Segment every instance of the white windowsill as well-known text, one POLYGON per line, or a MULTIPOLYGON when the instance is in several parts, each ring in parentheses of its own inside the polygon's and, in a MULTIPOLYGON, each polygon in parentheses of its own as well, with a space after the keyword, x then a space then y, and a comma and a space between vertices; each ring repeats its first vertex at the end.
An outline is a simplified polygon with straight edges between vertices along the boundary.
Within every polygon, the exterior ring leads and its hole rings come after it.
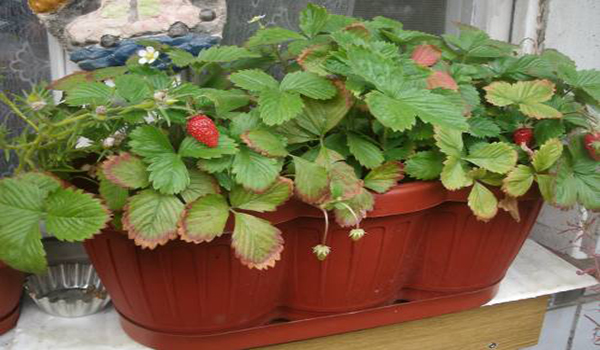
MULTIPOLYGON (((87 317, 74 319, 57 318, 43 313, 29 300, 25 300, 20 321, 16 329, 0 337, 0 349, 9 350, 52 350, 56 349, 67 350, 138 350, 147 348, 134 342, 121 330, 117 314, 114 309, 110 307, 98 314, 87 317)), ((499 293, 488 305, 504 303, 593 286, 597 283, 595 279, 589 276, 582 276, 577 274, 577 268, 566 262, 532 240, 528 240, 513 264, 501 285, 499 293)))

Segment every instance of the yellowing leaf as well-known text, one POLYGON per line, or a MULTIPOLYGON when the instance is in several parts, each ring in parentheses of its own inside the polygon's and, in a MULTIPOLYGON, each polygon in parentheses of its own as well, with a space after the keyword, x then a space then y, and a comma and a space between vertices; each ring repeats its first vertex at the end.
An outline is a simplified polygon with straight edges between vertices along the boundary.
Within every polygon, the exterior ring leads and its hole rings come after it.
POLYGON ((200 198, 188 206, 183 215, 178 232, 181 237, 184 241, 196 243, 209 242, 215 238, 223 234, 229 215, 229 206, 226 200, 222 195, 216 194, 210 194, 200 198))
POLYGON ((190 180, 190 184, 185 190, 180 193, 180 195, 186 203, 190 203, 194 201, 199 198, 208 194, 216 194, 220 192, 220 188, 215 178, 208 174, 197 170, 189 170, 190 180))
POLYGON ((336 205, 334 211, 336 222, 342 227, 349 227, 358 225, 362 219, 366 218, 369 211, 373 210, 374 204, 374 199, 372 194, 368 191, 362 188, 360 193, 349 200, 345 201, 344 203, 351 208, 354 214, 345 206, 340 205, 336 205))
POLYGON ((309 204, 317 204, 323 201, 329 193, 329 180, 327 170, 325 167, 298 157, 294 157, 295 173, 295 181, 294 179, 296 193, 300 199, 309 204))
POLYGON ((435 127, 434 137, 436 141, 436 145, 439 147, 442 152, 449 156, 453 156, 459 158, 462 156, 462 152, 464 146, 462 138, 462 133, 458 130, 451 128, 435 127))
POLYGON ((475 182, 468 197, 468 205, 478 220, 486 222, 493 218, 497 214, 498 206, 498 202, 496 198, 492 192, 483 185, 478 182, 475 182))
POLYGON ((134 240, 136 244, 145 248, 154 249, 156 246, 165 244, 170 240, 177 237, 177 224, 184 209, 184 205, 176 196, 162 194, 154 190, 148 189, 140 192, 129 199, 123 218, 123 227, 128 232, 129 238, 134 240))
POLYGON ((498 207, 508 212, 516 222, 520 222, 520 216, 518 204, 518 200, 511 196, 507 195, 498 203, 498 207))
POLYGON ((279 260, 283 247, 284 241, 280 230, 274 226, 268 221, 248 214, 235 212, 235 227, 232 236, 232 245, 236 255, 241 261, 241 263, 251 268, 256 268, 260 270, 274 266, 276 260, 279 260))
POLYGON ((469 156, 464 159, 485 169, 493 172, 502 174, 506 173, 515 167, 518 155, 516 151, 508 144, 501 142, 495 142, 476 148, 469 156))
POLYGON ((135 189, 147 187, 149 184, 149 174, 146 165, 138 158, 127 153, 121 153, 121 154, 108 157, 108 159, 102 163, 102 170, 105 177, 113 183, 123 188, 128 188, 135 189))
POLYGON ((444 166, 440 178, 444 187, 450 190, 456 190, 465 187, 469 186, 474 182, 468 175, 467 171, 466 166, 462 160, 454 156, 449 156, 444 162, 444 166))
POLYGON ((293 193, 293 182, 289 179, 281 177, 275 183, 264 192, 258 193, 246 190, 241 186, 237 186, 232 189, 230 196, 231 205, 235 208, 260 212, 273 211, 280 205, 287 201, 293 193))
POLYGON ((524 195, 529 189, 533 183, 535 174, 532 168, 528 166, 524 165, 519 165, 508 173, 507 177, 503 181, 503 185, 502 187, 503 191, 513 197, 518 197, 524 195))
POLYGON ((404 176, 402 163, 395 161, 391 161, 385 163, 378 167, 371 170, 364 179, 364 186, 378 193, 384 193, 397 184, 404 176))
POLYGON ((550 139, 543 144, 538 150, 534 152, 532 159, 532 164, 536 171, 541 172, 548 170, 551 166, 555 164, 562 154, 563 149, 563 145, 561 141, 557 139, 550 139))
POLYGON ((526 115, 536 119, 549 118, 558 118, 562 117, 562 113, 550 106, 542 103, 550 100, 554 93, 555 85, 548 80, 535 80, 533 81, 519 81, 514 84, 502 81, 493 83, 484 88, 486 91, 486 99, 492 104, 501 107, 512 105, 517 105, 521 111, 526 115))

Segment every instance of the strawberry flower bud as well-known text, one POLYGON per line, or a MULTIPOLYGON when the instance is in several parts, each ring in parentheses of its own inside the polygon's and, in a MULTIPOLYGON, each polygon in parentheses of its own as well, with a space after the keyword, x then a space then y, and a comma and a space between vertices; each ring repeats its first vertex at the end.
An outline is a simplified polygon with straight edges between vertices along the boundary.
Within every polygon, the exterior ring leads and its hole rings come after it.
POLYGON ((350 230, 349 236, 352 240, 357 241, 363 237, 366 233, 364 229, 357 228, 350 230))
POLYGON ((313 252, 317 257, 320 261, 324 261, 331 251, 331 248, 326 245, 320 244, 313 247, 313 252))

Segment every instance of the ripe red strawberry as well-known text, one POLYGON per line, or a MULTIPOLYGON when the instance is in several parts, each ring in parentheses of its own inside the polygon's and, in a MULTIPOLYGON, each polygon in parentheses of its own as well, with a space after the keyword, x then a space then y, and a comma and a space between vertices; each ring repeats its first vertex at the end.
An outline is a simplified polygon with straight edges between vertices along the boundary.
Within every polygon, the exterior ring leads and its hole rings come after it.
POLYGON ((189 135, 190 135, 200 142, 212 148, 217 147, 218 143, 219 136, 219 132, 214 123, 210 118, 205 115, 200 114, 192 117, 188 120, 187 125, 187 131, 189 135))
POLYGON ((600 130, 595 132, 589 133, 584 136, 584 145, 587 150, 590 157, 596 161, 600 161, 600 130))
POLYGON ((530 145, 531 142, 533 138, 533 130, 530 128, 526 127, 522 127, 517 129, 513 132, 513 139, 516 144, 519 145, 523 144, 530 145))

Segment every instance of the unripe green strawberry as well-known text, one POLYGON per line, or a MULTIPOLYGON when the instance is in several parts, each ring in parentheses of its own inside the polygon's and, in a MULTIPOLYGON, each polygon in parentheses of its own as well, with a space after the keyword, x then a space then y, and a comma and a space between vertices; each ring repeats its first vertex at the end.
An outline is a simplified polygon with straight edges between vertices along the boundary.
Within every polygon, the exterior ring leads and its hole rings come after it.
POLYGON ((219 132, 214 123, 210 118, 205 115, 200 114, 192 117, 188 120, 187 125, 187 130, 188 134, 195 138, 195 139, 209 147, 213 148, 218 146, 219 132))

